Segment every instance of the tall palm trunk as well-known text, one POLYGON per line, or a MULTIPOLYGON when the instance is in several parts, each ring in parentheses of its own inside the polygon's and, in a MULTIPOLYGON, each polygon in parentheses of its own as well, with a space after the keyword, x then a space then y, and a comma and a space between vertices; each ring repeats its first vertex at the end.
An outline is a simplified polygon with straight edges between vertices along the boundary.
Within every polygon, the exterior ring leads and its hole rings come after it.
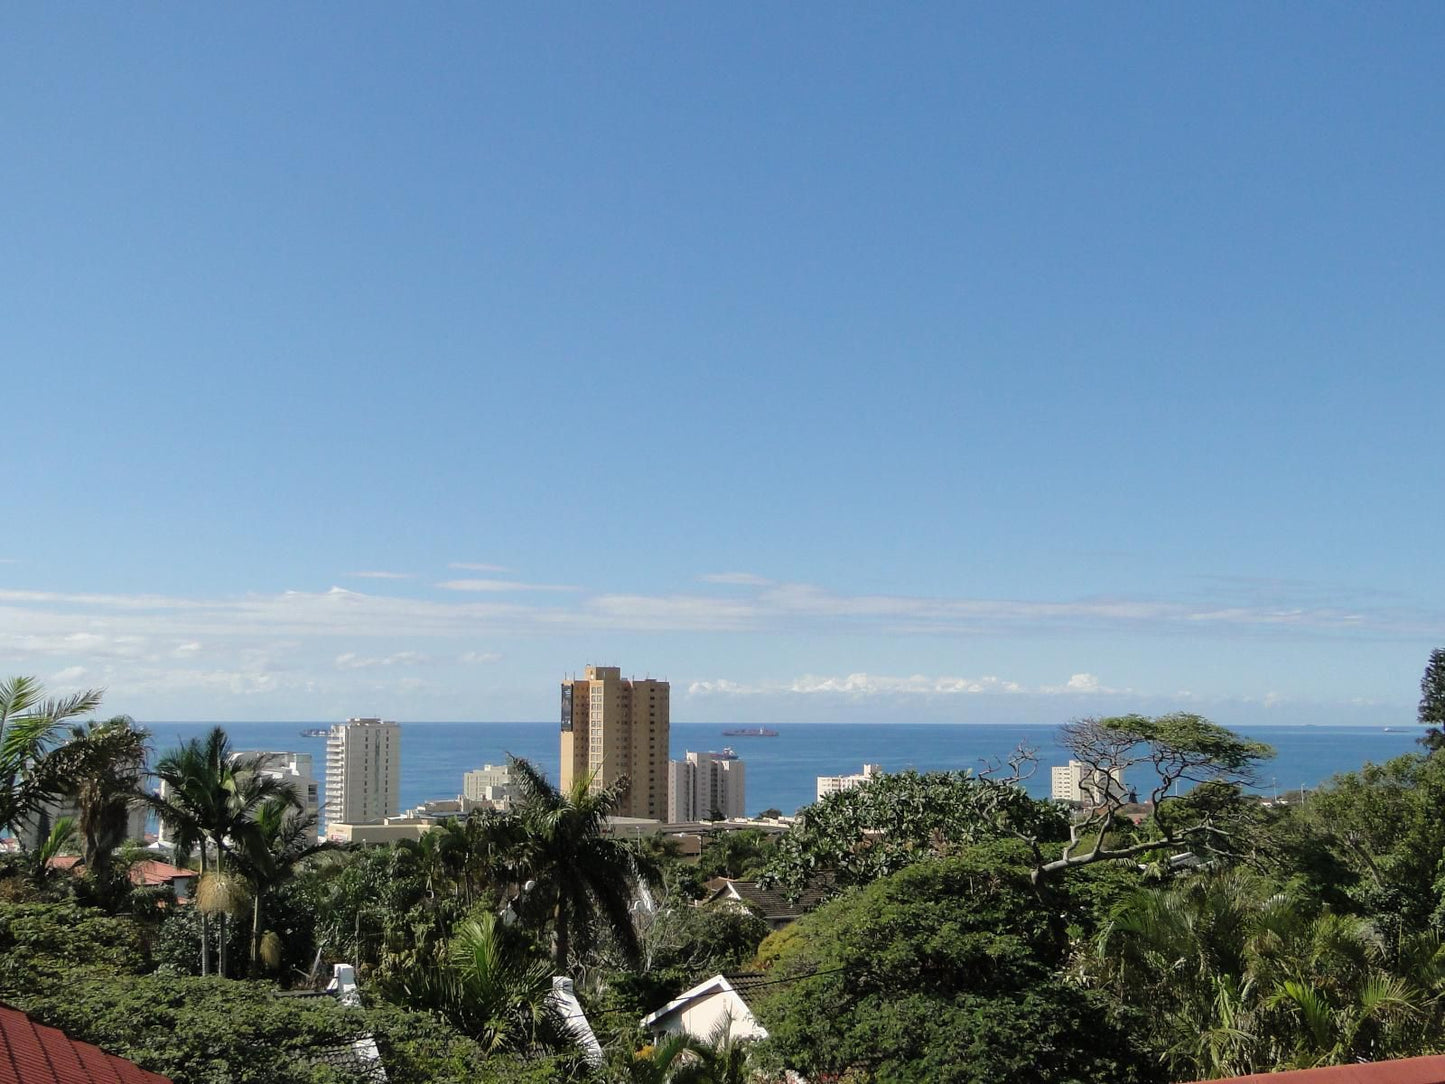
MULTIPOLYGON (((205 910, 201 910, 201 975, 204 977, 209 975, 209 958, 208 943, 209 923, 208 916, 205 910)), ((207 852, 206 844, 203 840, 200 845, 201 861, 201 878, 205 877, 208 871, 207 852)))
POLYGON ((252 976, 256 975, 259 944, 259 916, 261 889, 258 883, 253 893, 253 905, 250 962, 250 969, 252 976))
POLYGON ((566 974, 568 956, 570 949, 566 910, 560 898, 554 910, 555 946, 555 966, 559 974, 566 974))

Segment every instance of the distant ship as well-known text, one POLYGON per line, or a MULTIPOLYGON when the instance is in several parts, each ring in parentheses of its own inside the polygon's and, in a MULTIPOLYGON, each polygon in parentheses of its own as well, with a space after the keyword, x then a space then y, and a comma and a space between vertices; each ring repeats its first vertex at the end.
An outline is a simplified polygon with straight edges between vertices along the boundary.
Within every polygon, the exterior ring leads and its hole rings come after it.
POLYGON ((310 738, 325 737, 329 736, 329 730, 322 728, 312 728, 310 729, 305 729, 300 732, 301 736, 310 738))
POLYGON ((722 736, 739 737, 779 737, 779 731, 764 727, 753 727, 751 728, 741 728, 729 729, 722 731, 722 736))
POLYGON ((716 752, 712 754, 715 759, 726 761, 738 760, 738 755, 734 749, 730 746, 724 746, 721 752, 716 752))

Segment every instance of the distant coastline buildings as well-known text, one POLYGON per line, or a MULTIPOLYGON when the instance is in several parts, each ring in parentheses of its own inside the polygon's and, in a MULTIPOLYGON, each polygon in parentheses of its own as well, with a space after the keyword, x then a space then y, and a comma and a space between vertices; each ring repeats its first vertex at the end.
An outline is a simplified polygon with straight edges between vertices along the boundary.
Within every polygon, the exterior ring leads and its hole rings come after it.
POLYGON ((376 718, 354 718, 332 727, 327 740, 326 785, 326 816, 329 834, 332 825, 377 822, 397 814, 399 808, 400 751, 400 728, 397 723, 376 718))
POLYGON ((510 766, 486 764, 483 768, 464 773, 462 797, 465 801, 498 809, 509 809, 520 797, 520 789, 512 776, 510 766))
POLYGON ((745 763, 730 754, 687 751, 683 760, 671 761, 668 766, 667 808, 666 821, 672 823, 745 817, 745 763))
POLYGON ((313 757, 308 753, 285 751, 248 750, 234 754, 232 759, 249 758, 260 758, 259 774, 274 778, 291 789, 304 815, 320 818, 320 805, 319 786, 314 773, 313 757))
POLYGON ((1053 766, 1051 770, 1052 784, 1051 796, 1055 800, 1078 804, 1097 804, 1112 796, 1117 797, 1126 794, 1122 767, 1115 767, 1108 771, 1094 768, 1080 761, 1071 759, 1066 765, 1053 766))
POLYGON ((620 816, 661 820, 666 816, 670 730, 670 686, 666 681, 622 678, 620 668, 588 665, 583 678, 564 681, 561 686, 561 788, 566 792, 577 779, 591 777, 594 790, 625 780, 628 785, 616 813, 620 816))
POLYGON ((867 781, 882 775, 881 765, 865 763, 862 772, 857 774, 832 776, 816 776, 816 799, 821 800, 829 795, 839 793, 856 787, 867 781))

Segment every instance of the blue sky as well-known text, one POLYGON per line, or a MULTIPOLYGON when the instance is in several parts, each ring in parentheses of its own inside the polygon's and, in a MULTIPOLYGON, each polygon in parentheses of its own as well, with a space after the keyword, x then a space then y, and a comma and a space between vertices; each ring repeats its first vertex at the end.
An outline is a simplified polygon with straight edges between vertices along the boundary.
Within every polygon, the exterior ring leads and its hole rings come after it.
POLYGON ((61 689, 103 684, 109 708, 145 719, 551 719, 559 679, 593 661, 672 680, 677 720, 1061 721, 1075 715, 1190 708, 1227 723, 1409 721, 1428 650, 1445 642, 1441 414, 1445 398, 1445 91, 1439 78, 1445 11, 1440 5, 572 5, 255 5, 225 9, 73 5, 8 11, 0 55, 0 349, 5 377, 0 659, 61 689))

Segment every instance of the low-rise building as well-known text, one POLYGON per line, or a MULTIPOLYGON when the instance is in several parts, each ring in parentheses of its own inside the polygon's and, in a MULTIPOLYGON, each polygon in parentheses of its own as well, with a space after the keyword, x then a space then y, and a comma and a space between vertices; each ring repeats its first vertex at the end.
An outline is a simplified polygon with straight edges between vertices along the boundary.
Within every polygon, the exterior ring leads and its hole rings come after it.
POLYGON ((764 1039, 769 1034, 753 1013, 752 1003, 757 989, 770 984, 766 975, 739 973, 718 975, 684 992, 641 1020, 641 1027, 655 1039, 677 1034, 685 1034, 704 1042, 712 1042, 721 1037, 736 1039, 764 1039))
POLYGON ((821 800, 829 795, 849 790, 883 774, 881 765, 864 763, 862 772, 858 774, 831 776, 818 776, 816 780, 817 785, 816 794, 817 799, 821 800))
POLYGON ((398 816, 362 824, 334 822, 327 826, 327 837, 336 842, 371 846, 393 843, 403 840, 418 840, 438 823, 436 818, 398 816))
POLYGON ((748 911, 757 915, 774 931, 781 929, 817 907, 825 900, 833 883, 831 878, 819 875, 807 884, 796 900, 791 900, 778 888, 763 888, 757 881, 726 878, 717 878, 708 882, 709 895, 699 902, 698 906, 731 908, 748 911))

